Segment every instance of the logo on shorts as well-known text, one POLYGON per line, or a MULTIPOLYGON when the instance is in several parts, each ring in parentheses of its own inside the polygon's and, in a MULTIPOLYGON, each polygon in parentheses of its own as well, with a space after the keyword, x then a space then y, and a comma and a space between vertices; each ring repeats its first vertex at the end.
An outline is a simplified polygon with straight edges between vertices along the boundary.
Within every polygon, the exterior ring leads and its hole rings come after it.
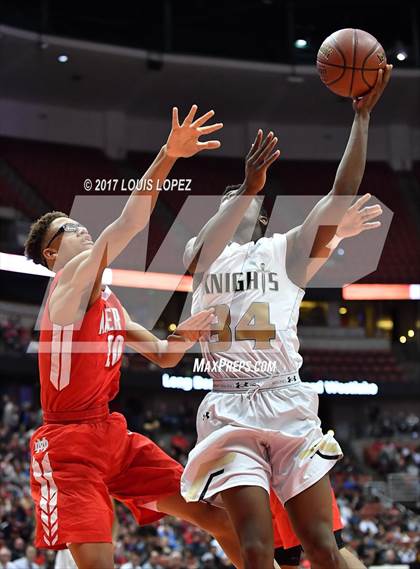
POLYGON ((210 413, 209 411, 205 411, 207 412, 203 413, 202 418, 203 421, 207 419, 210 419, 210 413))
POLYGON ((48 447, 48 441, 44 436, 44 438, 36 440, 35 442, 34 449, 34 453, 44 452, 48 447))

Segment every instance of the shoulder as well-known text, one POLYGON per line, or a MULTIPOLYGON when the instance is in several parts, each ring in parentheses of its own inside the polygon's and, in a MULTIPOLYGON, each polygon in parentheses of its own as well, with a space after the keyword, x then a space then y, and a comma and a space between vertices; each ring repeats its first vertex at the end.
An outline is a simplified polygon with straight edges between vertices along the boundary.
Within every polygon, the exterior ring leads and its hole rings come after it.
POLYGON ((77 255, 65 264, 62 268, 58 270, 54 278, 54 284, 62 286, 70 282, 74 276, 78 268, 84 260, 89 259, 90 251, 83 251, 77 255))

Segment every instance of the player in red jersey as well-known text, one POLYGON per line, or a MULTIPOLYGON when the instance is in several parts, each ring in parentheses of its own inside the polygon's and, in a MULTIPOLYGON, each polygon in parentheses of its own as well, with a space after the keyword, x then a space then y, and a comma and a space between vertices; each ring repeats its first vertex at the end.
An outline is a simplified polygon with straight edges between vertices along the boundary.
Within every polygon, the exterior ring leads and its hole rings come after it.
POLYGON ((36 506, 37 529, 36 546, 45 548, 62 549, 68 546, 80 569, 108 569, 113 567, 112 537, 111 533, 113 514, 111 496, 128 505, 139 523, 147 524, 168 513, 197 524, 215 536, 233 562, 239 564, 239 545, 225 513, 206 504, 187 504, 180 495, 181 466, 145 437, 128 431, 124 417, 117 413, 109 414, 108 403, 118 392, 122 351, 125 343, 163 367, 174 366, 208 326, 212 316, 211 311, 205 311, 186 321, 165 341, 160 340, 131 319, 115 295, 101 284, 103 271, 147 224, 158 195, 158 185, 164 181, 178 157, 190 157, 204 149, 219 148, 219 141, 199 142, 199 136, 219 130, 223 124, 204 126, 213 115, 213 110, 194 121, 197 108, 194 104, 181 126, 178 121, 177 109, 173 108, 172 129, 167 141, 141 181, 148 180, 149 198, 140 199, 140 190, 133 192, 120 216, 103 231, 94 244, 86 228, 59 211, 46 214, 33 225, 26 244, 26 255, 56 272, 42 317, 39 362, 44 425, 35 432, 31 441, 31 490, 36 506))
MULTIPOLYGON (((282 569, 299 569, 301 556, 303 549, 299 540, 294 531, 286 510, 281 503, 274 491, 270 491, 270 506, 272 514, 275 552, 274 557, 282 569)), ((352 553, 346 548, 341 536, 341 531, 343 526, 338 505, 335 496, 333 489, 332 491, 332 514, 333 530, 338 548, 343 558, 347 563, 348 567, 352 569, 366 569, 362 562, 352 553)))

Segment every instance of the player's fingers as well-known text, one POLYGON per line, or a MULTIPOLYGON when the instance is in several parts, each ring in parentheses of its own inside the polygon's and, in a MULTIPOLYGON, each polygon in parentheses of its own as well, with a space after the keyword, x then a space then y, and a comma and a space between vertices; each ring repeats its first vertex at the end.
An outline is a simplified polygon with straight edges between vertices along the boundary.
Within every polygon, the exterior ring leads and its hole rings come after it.
POLYGON ((262 153, 270 143, 272 140, 274 136, 274 135, 273 131, 270 131, 265 138, 260 146, 258 153, 262 153))
POLYGON ((198 146, 200 151, 205 150, 210 150, 220 148, 221 144, 221 142, 217 140, 211 140, 213 141, 202 142, 198 142, 197 146, 198 146))
POLYGON ((267 169, 277 160, 281 153, 280 150, 277 150, 269 156, 260 167, 261 168, 267 169))
POLYGON ((211 110, 209 111, 200 117, 195 120, 192 124, 192 126, 196 127, 200 127, 211 118, 215 114, 214 110, 211 110))
POLYGON ((377 91, 381 88, 383 81, 384 72, 383 69, 379 69, 373 91, 377 91))
POLYGON ((384 71, 383 69, 379 69, 378 73, 377 80, 374 87, 371 92, 371 99, 376 105, 376 103, 380 97, 385 87, 384 76, 384 71))
POLYGON ((386 68, 383 80, 383 85, 385 88, 390 79, 393 67, 393 65, 392 64, 388 64, 386 67, 386 68))
POLYGON ((381 212, 382 210, 381 205, 379 204, 375 204, 373 205, 364 207, 362 211, 369 213, 377 211, 381 212))
POLYGON ((210 317, 211 319, 214 315, 214 309, 212 308, 208 308, 210 309, 206 309, 199 312, 190 318, 191 321, 198 321, 202 318, 210 317))
POLYGON ((361 211, 363 219, 366 220, 375 219, 373 218, 377 217, 383 213, 382 209, 378 204, 377 206, 373 206, 365 208, 361 211))
POLYGON ((258 156, 256 163, 259 165, 263 163, 267 156, 271 154, 278 141, 278 137, 274 137, 271 141, 261 152, 258 156))
POLYGON ((368 202, 371 197, 371 195, 372 194, 368 193, 359 198, 349 209, 354 210, 359 210, 364 204, 368 202))
POLYGON ((265 150, 267 146, 271 141, 274 135, 272 131, 270 131, 258 149, 254 152, 250 158, 252 162, 256 163, 261 153, 265 150))
POLYGON ((208 319, 212 319, 214 315, 214 311, 215 310, 211 309, 201 311, 195 315, 192 316, 187 320, 183 323, 183 328, 190 330, 195 330, 199 329, 202 323, 208 319))
POLYGON ((178 112, 178 108, 177 107, 173 107, 172 112, 172 127, 173 129, 178 128, 180 127, 179 120, 178 112))
POLYGON ((200 136, 210 134, 224 127, 223 123, 215 123, 215 124, 204 127, 197 128, 200 134, 200 136))
POLYGON ((195 323, 194 326, 193 330, 197 330, 201 332, 205 332, 205 331, 209 332, 212 324, 212 318, 206 317, 195 323))
POLYGON ((258 146, 262 139, 263 135, 263 133, 262 129, 258 129, 256 136, 253 143, 254 147, 256 145, 258 146))
MULTIPOLYGON (((383 70, 379 69, 375 83, 373 87, 368 94, 361 98, 360 101, 366 101, 367 106, 371 108, 375 105, 381 94, 383 89, 382 86, 383 74, 383 70)), ((360 106, 364 105, 360 102, 360 106)))
POLYGON ((202 330, 210 330, 211 326, 213 322, 213 318, 207 318, 201 322, 199 326, 199 329, 202 330))
POLYGON ((362 231, 369 230, 373 229, 378 228, 381 226, 381 222, 377 221, 376 222, 372 222, 364 223, 362 226, 362 231))
POLYGON ((190 317, 188 320, 189 323, 195 325, 199 322, 200 322, 213 315, 212 314, 212 313, 206 310, 204 310, 190 317))
POLYGON ((199 340, 202 341, 209 341, 211 335, 209 330, 205 330, 207 331, 200 331, 200 335, 199 340))
POLYGON ((259 147, 261 143, 263 132, 261 129, 258 129, 257 134, 246 157, 248 159, 259 147))
POLYGON ((192 125, 191 124, 194 118, 196 112, 198 108, 196 104, 193 104, 188 114, 183 123, 183 127, 184 126, 192 125))
POLYGON ((208 319, 212 319, 214 314, 214 311, 208 310, 205 310, 201 311, 192 317, 192 320, 195 322, 199 322, 204 321, 208 319))

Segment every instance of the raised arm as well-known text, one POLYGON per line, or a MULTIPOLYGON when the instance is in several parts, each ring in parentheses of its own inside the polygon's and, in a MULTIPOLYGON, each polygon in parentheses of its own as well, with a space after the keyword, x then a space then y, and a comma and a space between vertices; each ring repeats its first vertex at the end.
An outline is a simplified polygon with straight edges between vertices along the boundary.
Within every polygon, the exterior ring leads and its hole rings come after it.
POLYGON ((191 250, 184 256, 186 267, 192 274, 203 273, 214 261, 218 257, 234 234, 253 198, 264 188, 267 170, 280 154, 279 150, 273 151, 278 141, 271 131, 262 142, 263 133, 260 129, 245 159, 245 177, 243 182, 230 198, 226 200, 215 214, 205 225, 196 238, 191 250))
POLYGON ((382 225, 380 221, 372 221, 383 213, 380 205, 365 206, 371 197, 371 194, 365 194, 358 199, 353 205, 349 207, 340 222, 334 236, 329 243, 326 244, 324 251, 321 251, 319 257, 310 259, 306 271, 306 282, 309 282, 327 261, 342 240, 348 238, 356 236, 363 232, 378 228, 382 225))
POLYGON ((173 367, 179 363, 186 351, 194 345, 199 340, 201 336, 208 334, 210 325, 214 317, 212 309, 202 311, 184 321, 178 325, 174 333, 168 336, 166 340, 161 340, 136 322, 132 321, 126 310, 124 309, 127 333, 126 342, 127 345, 151 361, 163 368, 173 367))
POLYGON ((90 250, 82 252, 67 263, 64 268, 58 284, 50 300, 50 315, 53 322, 63 325, 72 323, 82 317, 88 305, 93 302, 99 293, 103 271, 124 249, 136 234, 140 232, 147 224, 159 193, 158 189, 164 181, 178 158, 192 156, 205 149, 214 149, 220 146, 220 141, 199 142, 200 136, 209 134, 223 127, 222 123, 203 126, 215 113, 210 111, 193 122, 198 107, 194 104, 181 126, 178 120, 178 110, 174 107, 172 117, 172 128, 166 143, 159 152, 156 158, 141 179, 149 181, 148 186, 152 189, 146 193, 140 190, 147 185, 140 181, 139 189, 132 193, 119 217, 104 230, 90 250))
POLYGON ((322 256, 322 251, 334 236, 341 219, 350 205, 352 197, 358 192, 365 171, 370 114, 383 92, 390 78, 392 66, 388 64, 385 72, 379 70, 376 85, 369 94, 362 98, 353 101, 353 108, 355 112, 353 123, 347 145, 337 171, 333 186, 330 192, 318 202, 305 220, 302 225, 288 232, 287 237, 287 268, 289 277, 301 286, 305 285, 304 275, 311 258, 322 256))

